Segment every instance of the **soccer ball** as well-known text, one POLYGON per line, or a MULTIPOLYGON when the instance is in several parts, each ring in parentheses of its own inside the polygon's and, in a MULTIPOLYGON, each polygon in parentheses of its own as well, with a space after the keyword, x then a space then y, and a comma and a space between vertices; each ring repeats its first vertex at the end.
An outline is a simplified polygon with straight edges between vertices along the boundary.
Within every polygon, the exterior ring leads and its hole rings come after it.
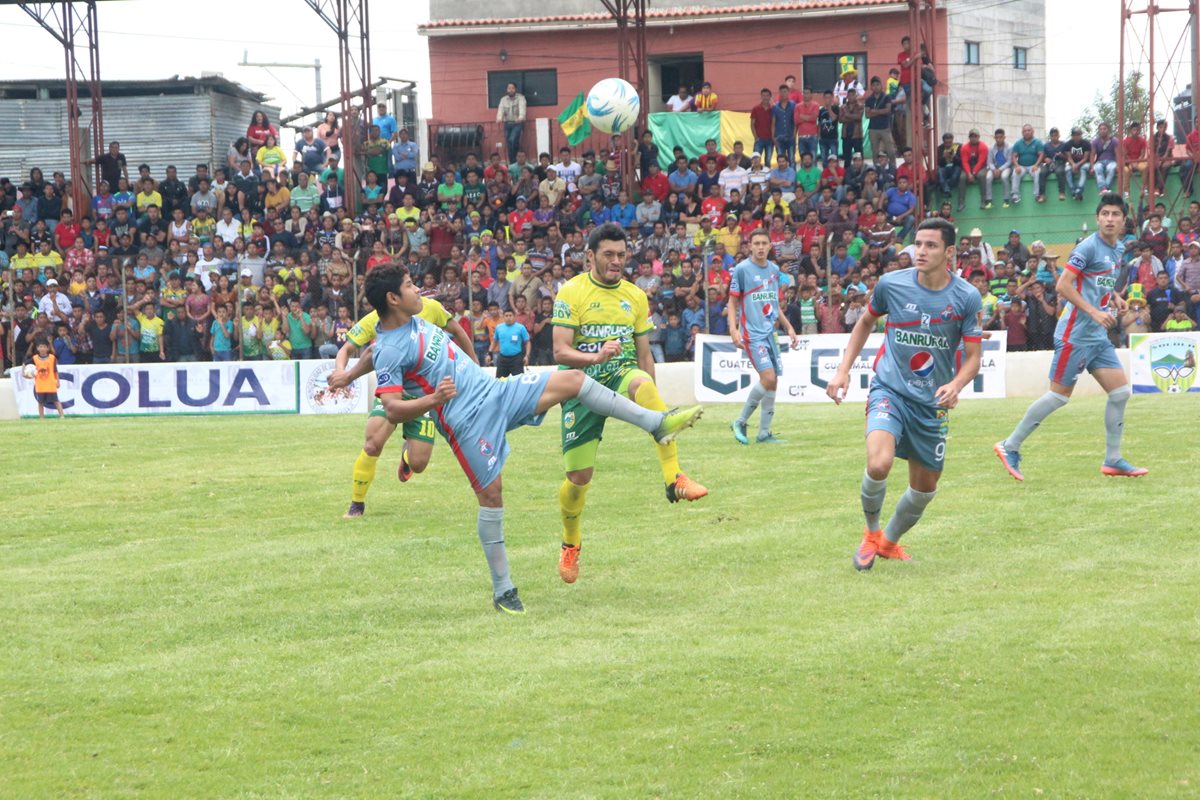
POLYGON ((628 82, 619 78, 607 78, 595 84, 589 92, 586 101, 586 113, 593 127, 608 134, 620 134, 630 129, 637 120, 640 109, 640 99, 635 88, 628 82))
POLYGON ((24 365, 22 372, 23 377, 28 380, 32 380, 36 378, 37 372, 37 367, 31 363, 24 365))

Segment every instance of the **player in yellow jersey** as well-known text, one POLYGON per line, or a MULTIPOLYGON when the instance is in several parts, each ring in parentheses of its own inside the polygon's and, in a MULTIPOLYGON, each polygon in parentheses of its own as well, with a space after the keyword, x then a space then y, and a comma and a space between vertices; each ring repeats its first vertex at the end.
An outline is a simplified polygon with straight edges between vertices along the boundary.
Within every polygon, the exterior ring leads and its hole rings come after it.
MULTIPOLYGON (((378 459, 397 426, 389 422, 380 401, 376 398, 368 415, 364 445, 354 464, 352 480, 352 500, 344 517, 361 517, 365 509, 365 497, 374 478, 378 459)), ((427 467, 433 448, 435 433, 433 419, 428 414, 403 424, 404 445, 397 475, 404 482, 427 467)), ((372 311, 357 322, 347 334, 347 340, 338 353, 334 372, 330 374, 329 385, 336 386, 343 380, 350 359, 374 340, 379 319, 378 313, 372 311)), ((454 341, 474 360, 475 354, 471 340, 443 306, 435 300, 423 297, 423 307, 418 316, 450 333, 454 341)))
MULTIPOLYGON (((651 410, 667 411, 654 381, 654 364, 647 335, 652 330, 646 293, 623 278, 628 251, 627 236, 620 226, 608 222, 594 229, 588 239, 586 257, 588 269, 564 284, 556 298, 552 316, 554 357, 560 368, 578 368, 606 387, 651 410)), ((606 418, 591 412, 574 400, 563 403, 561 431, 566 477, 558 492, 564 531, 558 571, 565 582, 573 583, 578 577, 582 514, 606 418)), ((708 494, 708 490, 682 473, 675 443, 657 446, 668 501, 697 500, 708 494)))

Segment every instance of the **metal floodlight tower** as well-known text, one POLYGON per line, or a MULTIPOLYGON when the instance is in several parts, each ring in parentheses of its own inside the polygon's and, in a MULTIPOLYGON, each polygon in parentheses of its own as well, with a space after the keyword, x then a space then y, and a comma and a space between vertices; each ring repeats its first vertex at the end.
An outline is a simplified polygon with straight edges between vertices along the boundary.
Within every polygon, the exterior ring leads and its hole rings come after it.
POLYGON ((908 0, 909 12, 909 36, 916 55, 910 70, 910 85, 905 87, 909 106, 909 143, 913 152, 913 191, 917 198, 916 221, 920 222, 925 216, 925 187, 930 176, 936 174, 937 166, 936 150, 938 141, 937 134, 938 126, 936 90, 931 94, 929 120, 925 123, 923 109, 920 114, 915 109, 924 107, 921 52, 923 46, 933 64, 938 63, 936 49, 937 14, 936 0, 908 0))
POLYGON ((303 0, 336 33, 339 50, 339 95, 341 103, 342 135, 342 167, 344 171, 344 183, 345 201, 348 213, 354 216, 358 205, 359 183, 356 166, 357 137, 363 135, 370 118, 370 108, 373 101, 369 41, 369 0, 303 0), (356 109, 355 98, 361 99, 361 106, 356 109))
MULTIPOLYGON (((93 159, 98 158, 104 152, 103 119, 96 0, 86 0, 76 3, 69 0, 58 2, 19 2, 20 7, 62 45, 65 62, 65 83, 69 152, 73 210, 80 216, 90 207, 90 190, 86 179, 85 138, 90 129, 93 159), (79 85, 82 81, 91 100, 87 128, 81 132, 80 123, 83 118, 79 95, 79 85), (86 60, 81 62, 79 50, 87 50, 86 60)), ((99 182, 99 164, 95 167, 94 186, 99 182)))
MULTIPOLYGON (((1199 124, 1194 92, 1200 89, 1200 42, 1197 29, 1200 0, 1179 0, 1177 5, 1163 6, 1156 0, 1121 0, 1120 60, 1114 136, 1121 142, 1128 130, 1125 103, 1127 88, 1126 75, 1128 47, 1131 62, 1139 69, 1145 64, 1147 76, 1147 118, 1140 120, 1148 143, 1146 173, 1141 181, 1147 209, 1151 209, 1163 187, 1158 186, 1158 154, 1154 136, 1156 125, 1156 95, 1165 90, 1172 99, 1183 87, 1166 85, 1168 78, 1179 79, 1179 71, 1172 66, 1183 60, 1183 46, 1185 39, 1190 43, 1191 61, 1187 76, 1192 92, 1192 119, 1188 121, 1194 130, 1199 124), (1159 14, 1188 13, 1188 23, 1170 50, 1160 53, 1162 32, 1159 14)), ((1125 176, 1125 147, 1117 147, 1118 186, 1127 194, 1131 188, 1125 176)), ((1168 205, 1168 214, 1186 194, 1187 187, 1182 187, 1168 205)))

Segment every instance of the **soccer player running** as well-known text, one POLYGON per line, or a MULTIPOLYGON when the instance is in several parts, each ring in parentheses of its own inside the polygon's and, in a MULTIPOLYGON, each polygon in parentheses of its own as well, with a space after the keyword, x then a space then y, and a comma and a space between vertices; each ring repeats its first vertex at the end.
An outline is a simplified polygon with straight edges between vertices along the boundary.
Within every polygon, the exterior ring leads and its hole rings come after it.
MULTIPOLYGON (((378 460, 387 442, 398 427, 389 421, 381 403, 376 398, 368 415, 364 445, 355 461, 352 474, 351 503, 344 516, 350 518, 363 516, 365 509, 365 498, 374 479, 378 460)), ((404 443, 398 473, 399 480, 404 482, 427 467, 433 449, 435 430, 432 417, 428 414, 404 423, 403 430, 404 443)), ((350 358, 355 356, 375 338, 379 319, 378 313, 373 310, 357 322, 347 334, 347 340, 337 354, 335 368, 327 380, 329 387, 337 389, 348 384, 346 369, 350 358)), ((429 298, 423 298, 423 306, 418 316, 434 325, 447 331, 472 360, 476 359, 475 351, 467 335, 440 303, 429 298)))
POLYGON ((790 323, 779 311, 781 296, 780 269, 767 259, 772 247, 769 234, 764 228, 751 233, 750 244, 751 257, 735 265, 732 273, 729 294, 739 302, 729 302, 727 311, 730 335, 736 348, 744 350, 760 380, 751 390, 740 415, 731 425, 735 439, 742 445, 749 444, 747 426, 750 416, 762 404, 756 443, 780 443, 784 441, 771 433, 778 377, 782 372, 780 352, 775 331, 781 323, 789 335, 792 348, 797 346, 798 338, 790 323))
POLYGON ((1128 305, 1117 291, 1123 280, 1123 243, 1119 241, 1124 231, 1127 206, 1120 194, 1107 192, 1101 196, 1097 209, 1098 232, 1087 237, 1075 247, 1055 287, 1059 295, 1066 302, 1055 331, 1055 353, 1051 363, 1049 391, 1031 404, 1023 418, 1008 437, 994 445, 994 451, 1014 479, 1023 481, 1020 448, 1028 436, 1052 413, 1068 403, 1080 373, 1086 368, 1107 393, 1105 414, 1106 452, 1100 470, 1106 476, 1140 477, 1149 473, 1147 469, 1134 466, 1121 455, 1125 408, 1132 391, 1107 332, 1117 326, 1128 305))
MULTIPOLYGON (((422 309, 422 299, 405 268, 389 264, 374 268, 366 277, 364 294, 381 316, 371 359, 378 378, 377 392, 391 424, 402 424, 432 412, 437 431, 449 444, 466 475, 478 501, 477 533, 491 572, 494 608, 507 613, 524 613, 524 607, 509 572, 504 540, 501 472, 509 453, 506 432, 523 425, 538 425, 551 406, 573 400, 590 413, 630 423, 651 434, 659 444, 668 444, 702 414, 700 406, 668 411, 649 410, 609 390, 578 370, 541 371, 499 380, 485 373, 447 333, 417 316, 422 309)), ((360 369, 364 357, 351 373, 360 369)))
MULTIPOLYGON (((626 234, 619 225, 608 223, 596 227, 588 237, 586 255, 587 269, 562 286, 553 306, 553 351, 560 368, 579 370, 601 385, 657 414, 668 409, 656 388, 654 362, 647 335, 653 330, 646 293, 623 277, 629 250, 626 234)), ((563 529, 559 568, 560 576, 568 584, 577 580, 582 533, 581 519, 606 418, 579 400, 564 402, 561 426, 565 478, 558 492, 563 529)), ((708 494, 708 490, 683 474, 674 441, 659 442, 657 449, 668 502, 695 501, 708 494)))
POLYGON ((867 404, 867 464, 861 487, 861 502, 866 521, 864 535, 852 562, 857 570, 871 569, 877 555, 885 559, 912 560, 898 542, 918 521, 933 498, 944 464, 950 410, 956 406, 960 391, 977 375, 981 364, 980 294, 970 283, 948 271, 954 262, 955 226, 945 219, 927 219, 918 226, 915 238, 914 267, 885 274, 876 285, 864 315, 856 322, 841 363, 826 392, 839 405, 849 384, 850 373, 879 317, 887 316, 885 340, 876 357, 867 404), (908 460, 909 483, 885 529, 880 528, 880 515, 886 492, 886 480, 896 456, 908 460), (961 341, 964 353, 957 353, 961 341))

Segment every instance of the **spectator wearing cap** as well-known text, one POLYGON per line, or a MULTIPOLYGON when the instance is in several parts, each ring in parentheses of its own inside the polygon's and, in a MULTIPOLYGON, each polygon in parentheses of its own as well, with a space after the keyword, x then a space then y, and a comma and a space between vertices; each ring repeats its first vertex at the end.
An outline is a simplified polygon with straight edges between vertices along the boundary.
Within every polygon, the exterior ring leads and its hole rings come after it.
POLYGON ((1071 136, 1064 146, 1065 166, 1064 172, 1065 184, 1061 183, 1076 201, 1082 201, 1087 178, 1088 171, 1091 166, 1091 143, 1083 137, 1083 130, 1078 127, 1072 127, 1071 136))
POLYGON ((980 228, 977 227, 972 229, 968 235, 970 249, 979 251, 981 263, 985 266, 990 274, 996 259, 994 251, 991 245, 983 240, 983 234, 980 228))
POLYGON ((1053 172, 1056 176, 1059 193, 1059 201, 1066 200, 1066 172, 1068 143, 1060 138, 1060 130, 1056 127, 1052 127, 1049 132, 1049 137, 1044 146, 1044 159, 1040 173, 1040 183, 1043 198, 1047 190, 1049 175, 1053 172))
POLYGON ((1015 264, 1022 265, 1027 263, 1031 255, 1030 251, 1021 240, 1021 234, 1019 230, 1013 229, 1010 232, 1007 244, 1005 248, 1008 253, 1010 261, 1015 264))
POLYGON ((54 277, 45 282, 46 294, 42 296, 38 302, 38 311, 40 315, 46 316, 54 322, 60 322, 67 323, 70 319, 72 312, 71 302, 66 294, 60 291, 59 283, 54 277))
POLYGON ((984 210, 991 202, 991 183, 987 180, 988 158, 989 151, 987 145, 981 141, 980 131, 973 129, 968 133, 968 142, 960 148, 959 153, 961 171, 958 182, 957 210, 961 212, 965 207, 966 184, 973 183, 979 186, 981 198, 980 207, 984 210))

